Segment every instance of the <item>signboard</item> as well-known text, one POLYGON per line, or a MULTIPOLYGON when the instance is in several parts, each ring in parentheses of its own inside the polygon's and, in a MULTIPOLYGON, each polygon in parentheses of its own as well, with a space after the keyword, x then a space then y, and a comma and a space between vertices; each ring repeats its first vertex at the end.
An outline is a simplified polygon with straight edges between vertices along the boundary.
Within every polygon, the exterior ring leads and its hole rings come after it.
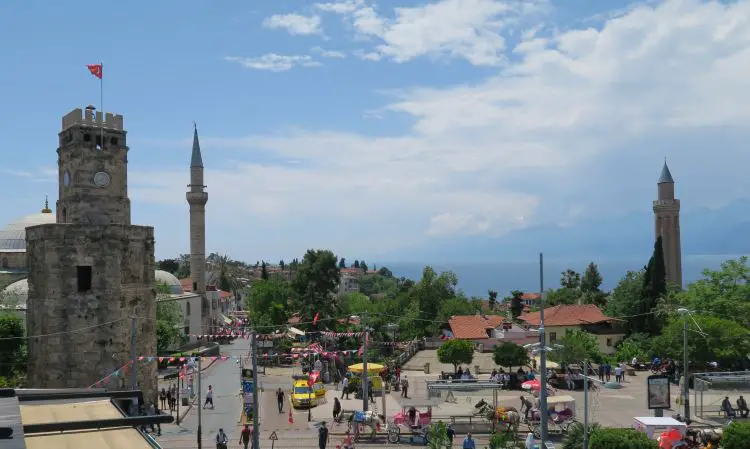
POLYGON ((273 348, 274 346, 274 341, 272 340, 259 340, 257 343, 257 344, 259 348, 273 348))
POLYGON ((660 375, 652 375, 647 378, 647 393, 648 409, 671 409, 670 388, 669 377, 660 375))
POLYGON ((273 431, 270 436, 269 439, 271 441, 277 441, 278 439, 277 435, 275 431, 273 431))
POLYGON ((242 388, 243 392, 248 393, 253 391, 253 383, 250 381, 243 381, 242 384, 242 388))

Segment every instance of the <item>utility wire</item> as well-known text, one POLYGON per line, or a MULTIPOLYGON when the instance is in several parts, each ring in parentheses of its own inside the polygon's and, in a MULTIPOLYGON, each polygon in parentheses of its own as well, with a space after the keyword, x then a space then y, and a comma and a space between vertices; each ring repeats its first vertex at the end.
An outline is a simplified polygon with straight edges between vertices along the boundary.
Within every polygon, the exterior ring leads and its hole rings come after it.
POLYGON ((131 318, 129 317, 94 325, 80 328, 68 331, 63 331, 54 333, 46 334, 42 334, 30 336, 14 337, 4 337, 0 338, 0 341, 19 340, 26 340, 34 338, 41 338, 57 336, 70 334, 77 333, 91 329, 97 328, 113 324, 131 318))

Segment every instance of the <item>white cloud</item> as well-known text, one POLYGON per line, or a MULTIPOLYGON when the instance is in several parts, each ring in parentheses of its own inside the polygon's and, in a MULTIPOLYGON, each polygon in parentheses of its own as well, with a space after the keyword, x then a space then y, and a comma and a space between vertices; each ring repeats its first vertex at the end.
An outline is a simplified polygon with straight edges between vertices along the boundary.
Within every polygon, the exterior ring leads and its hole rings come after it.
POLYGON ((236 63, 245 68, 257 70, 263 70, 275 72, 282 72, 290 70, 295 67, 303 67, 308 68, 319 67, 323 64, 314 60, 309 55, 282 55, 271 53, 260 57, 252 58, 232 56, 228 56, 224 58, 226 61, 236 63))
MULTIPOLYGON (((205 147, 233 149, 236 159, 267 152, 280 162, 209 168, 207 179, 216 210, 233 210, 277 227, 292 220, 307 229, 315 227, 316 245, 346 248, 386 249, 439 235, 499 234, 546 219, 559 223, 628 208, 608 198, 611 192, 636 188, 631 178, 651 184, 659 171, 665 141, 672 147, 670 160, 693 162, 695 166, 673 171, 683 189, 689 189, 691 175, 704 191, 706 167, 716 163, 723 176, 712 177, 706 196, 746 195, 750 182, 740 168, 728 175, 727 165, 740 167, 746 155, 750 108, 750 2, 746 0, 727 5, 692 0, 672 0, 656 7, 640 6, 595 28, 572 29, 552 35, 532 31, 513 49, 514 57, 496 74, 479 83, 438 88, 412 88, 398 91, 378 113, 396 113, 414 120, 411 130, 399 135, 375 137, 337 131, 302 130, 238 139, 206 139, 205 147), (698 134, 710 145, 702 152, 688 154, 683 150, 698 134), (628 158, 635 171, 611 163, 611 157, 628 158), (560 216, 540 216, 550 204, 559 206, 560 216), (727 126, 737 130, 733 139, 723 135, 727 126)), ((137 173, 132 180, 142 200, 183 202, 184 169, 172 174, 137 173)), ((627 200, 648 208, 651 194, 627 200)), ((384 133, 393 129, 390 122, 382 121, 384 133)), ((311 234, 300 232, 299 243, 311 234)))
POLYGON ((355 56, 363 60, 372 61, 376 62, 382 60, 382 54, 375 52, 368 52, 362 49, 358 49, 353 52, 355 56))
POLYGON ((311 48, 311 52, 318 54, 322 57, 327 58, 338 59, 342 59, 346 58, 346 54, 340 51, 326 50, 318 46, 311 48))
POLYGON ((503 63, 506 41, 501 32, 518 24, 520 18, 542 11, 543 1, 483 0, 443 0, 416 7, 403 7, 394 9, 394 18, 387 18, 379 14, 375 7, 362 1, 349 1, 338 3, 317 4, 318 10, 341 14, 347 17, 359 35, 376 38, 379 42, 370 54, 375 52, 396 62, 406 62, 421 56, 443 56, 465 59, 476 66, 496 66, 503 63))
POLYGON ((318 16, 305 16, 297 14, 288 14, 284 15, 274 15, 263 20, 263 27, 270 29, 284 29, 293 35, 309 35, 322 33, 321 18, 318 16))

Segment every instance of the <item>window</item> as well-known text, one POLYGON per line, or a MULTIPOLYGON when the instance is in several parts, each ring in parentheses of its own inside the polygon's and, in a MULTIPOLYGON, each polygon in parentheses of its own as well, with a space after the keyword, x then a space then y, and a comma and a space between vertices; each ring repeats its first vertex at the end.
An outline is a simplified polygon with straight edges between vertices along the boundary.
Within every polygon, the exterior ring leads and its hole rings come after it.
POLYGON ((111 138, 110 139, 110 144, 114 146, 117 146, 119 142, 118 139, 119 138, 113 137, 111 138))
POLYGON ((9 265, 7 257, 3 257, 1 267, 4 268, 8 268, 9 265))
POLYGON ((67 223, 67 213, 66 208, 63 208, 62 213, 62 221, 63 223, 67 223))
POLYGON ((193 282, 193 292, 197 292, 197 282, 193 282))
POLYGON ((91 140, 91 135, 87 133, 88 134, 84 134, 83 139, 86 142, 90 142, 91 140))
POLYGON ((554 343, 556 340, 556 332, 550 332, 549 335, 549 339, 550 343, 554 343))
POLYGON ((190 316, 191 312, 191 305, 189 301, 187 301, 186 304, 186 316, 190 316))
POLYGON ((613 346, 613 343, 612 338, 607 338, 606 343, 607 346, 609 347, 613 346))
POLYGON ((90 290, 92 286, 92 266, 77 266, 77 280, 78 292, 86 292, 90 290))

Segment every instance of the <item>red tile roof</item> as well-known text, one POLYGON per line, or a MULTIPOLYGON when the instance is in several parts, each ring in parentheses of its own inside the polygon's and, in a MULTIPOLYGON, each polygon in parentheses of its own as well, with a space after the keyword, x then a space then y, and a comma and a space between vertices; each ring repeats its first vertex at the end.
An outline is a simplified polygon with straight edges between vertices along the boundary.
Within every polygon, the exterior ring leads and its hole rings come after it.
POLYGON ((182 288, 184 292, 191 292, 193 291, 192 286, 192 279, 188 278, 184 278, 186 279, 180 279, 180 283, 182 288))
POLYGON ((498 328, 507 317, 496 315, 466 315, 462 316, 454 316, 449 319, 449 324, 454 337, 460 339, 485 339, 489 338, 487 330, 498 328))
POLYGON ((536 301, 540 300, 541 296, 539 293, 531 293, 527 292, 522 294, 521 299, 524 300, 532 300, 536 301))
MULTIPOLYGON (((545 326, 573 326, 606 322, 614 319, 605 316, 597 306, 592 304, 584 305, 560 305, 544 309, 545 319, 545 326)), ((538 326, 540 319, 540 311, 522 314, 518 318, 533 326, 538 326)))
POLYGON ((230 292, 224 291, 220 291, 219 293, 220 299, 225 299, 233 296, 234 295, 230 292))

